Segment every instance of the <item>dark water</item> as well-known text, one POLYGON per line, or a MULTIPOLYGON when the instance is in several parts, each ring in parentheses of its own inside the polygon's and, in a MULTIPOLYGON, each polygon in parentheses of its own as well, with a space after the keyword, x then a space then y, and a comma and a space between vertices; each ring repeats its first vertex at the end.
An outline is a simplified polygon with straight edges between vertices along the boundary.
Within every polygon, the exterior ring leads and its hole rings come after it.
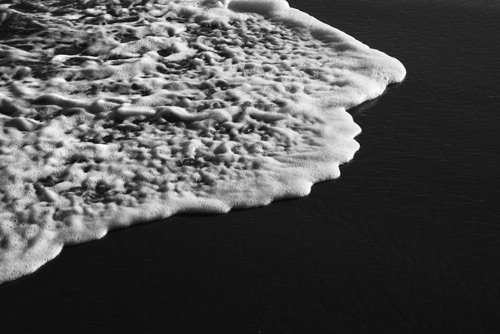
POLYGON ((314 186, 312 194, 306 198, 281 202, 259 209, 233 212, 220 216, 183 216, 112 233, 100 241, 65 249, 59 257, 31 276, 0 286, 0 327, 3 334, 39 330, 91 332, 95 330, 179 333, 500 333, 500 163, 499 135, 500 125, 500 47, 497 39, 500 28, 500 5, 497 1, 365 0, 289 0, 290 4, 401 60, 408 69, 408 77, 402 85, 391 87, 385 95, 352 111, 363 132, 358 138, 361 148, 352 162, 343 167, 341 179, 314 186))

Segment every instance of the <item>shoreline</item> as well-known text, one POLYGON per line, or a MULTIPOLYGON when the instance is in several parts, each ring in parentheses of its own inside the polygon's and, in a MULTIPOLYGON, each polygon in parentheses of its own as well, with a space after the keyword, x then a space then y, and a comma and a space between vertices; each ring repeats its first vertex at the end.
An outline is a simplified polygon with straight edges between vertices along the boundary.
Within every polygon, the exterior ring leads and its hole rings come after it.
POLYGON ((175 216, 165 220, 114 231, 101 240, 67 248, 57 258, 33 274, 0 286, 5 330, 74 329, 76 324, 83 330, 107 329, 114 330, 170 331, 176 333, 227 331, 242 333, 303 333, 307 332, 400 333, 491 333, 500 329, 498 295, 500 214, 495 197, 499 194, 497 168, 500 157, 497 140, 500 123, 500 98, 494 88, 500 73, 495 56, 499 47, 489 43, 500 29, 498 15, 493 11, 485 16, 449 5, 449 11, 439 12, 425 0, 410 7, 392 4, 341 3, 334 13, 329 13, 330 2, 321 0, 313 6, 306 0, 290 1, 290 5, 306 12, 331 25, 369 45, 401 60, 409 72, 403 84, 392 86, 379 98, 350 111, 363 132, 355 139, 362 145, 351 162, 340 166, 341 178, 313 185, 311 194, 303 198, 275 202, 265 207, 232 211, 223 215, 197 216, 175 216), (33 315, 33 321, 25 322, 26 314, 33 315))

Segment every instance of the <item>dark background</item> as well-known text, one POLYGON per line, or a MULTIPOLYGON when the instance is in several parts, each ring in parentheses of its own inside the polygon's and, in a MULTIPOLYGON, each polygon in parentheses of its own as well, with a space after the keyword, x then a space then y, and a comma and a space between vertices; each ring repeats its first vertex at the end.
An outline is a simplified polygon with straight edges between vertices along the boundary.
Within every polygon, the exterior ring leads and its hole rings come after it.
POLYGON ((30 331, 74 332, 211 333, 500 333, 500 186, 499 178, 500 82, 500 2, 484 0, 460 1, 404 0, 289 0, 290 4, 401 60, 409 72, 404 83, 390 88, 382 97, 351 111, 364 132, 357 138, 362 146, 353 161, 341 168, 342 176, 337 180, 315 185, 309 197, 275 203, 266 207, 214 216, 180 216, 111 233, 102 240, 64 249, 62 254, 32 275, 0 286, 0 332, 5 333, 26 333, 30 331))

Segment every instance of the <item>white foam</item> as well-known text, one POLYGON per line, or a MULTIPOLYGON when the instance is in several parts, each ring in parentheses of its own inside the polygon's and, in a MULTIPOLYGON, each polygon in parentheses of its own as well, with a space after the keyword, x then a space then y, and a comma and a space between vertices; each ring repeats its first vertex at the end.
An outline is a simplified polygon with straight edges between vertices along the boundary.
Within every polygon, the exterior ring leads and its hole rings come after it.
POLYGON ((281 0, 183 1, 157 0, 125 7, 114 1, 99 0, 100 6, 90 8, 68 1, 67 6, 54 7, 50 2, 30 7, 17 1, 0 7, 0 28, 12 34, 0 40, 1 69, 0 100, 0 283, 32 272, 56 256, 64 245, 101 238, 111 229, 170 216, 177 213, 196 211, 222 213, 234 208, 246 208, 269 204, 273 200, 307 195, 314 183, 340 176, 339 165, 352 159, 359 146, 354 139, 360 130, 346 110, 381 94, 387 85, 403 80, 406 71, 400 62, 293 8, 281 0))
POLYGON ((272 15, 278 12, 283 12, 287 11, 290 7, 287 1, 281 0, 230 0, 226 6, 230 9, 237 12, 251 12, 267 16, 272 15))

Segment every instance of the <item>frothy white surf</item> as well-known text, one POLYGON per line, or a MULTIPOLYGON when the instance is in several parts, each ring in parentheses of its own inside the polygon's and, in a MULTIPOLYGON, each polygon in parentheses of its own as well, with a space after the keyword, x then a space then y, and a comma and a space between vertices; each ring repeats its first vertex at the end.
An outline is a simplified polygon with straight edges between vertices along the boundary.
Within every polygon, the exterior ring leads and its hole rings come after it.
POLYGON ((381 94, 387 85, 404 79, 405 70, 400 62, 289 6, 286 1, 247 0, 215 1, 54 0, 44 2, 15 0, 0 9, 0 282, 13 279, 34 271, 59 253, 63 245, 101 238, 111 229, 162 218, 186 211, 219 212, 268 204, 273 200, 307 195, 313 183, 338 177, 340 164, 350 160, 359 147, 354 137, 361 131, 346 110, 381 94))

